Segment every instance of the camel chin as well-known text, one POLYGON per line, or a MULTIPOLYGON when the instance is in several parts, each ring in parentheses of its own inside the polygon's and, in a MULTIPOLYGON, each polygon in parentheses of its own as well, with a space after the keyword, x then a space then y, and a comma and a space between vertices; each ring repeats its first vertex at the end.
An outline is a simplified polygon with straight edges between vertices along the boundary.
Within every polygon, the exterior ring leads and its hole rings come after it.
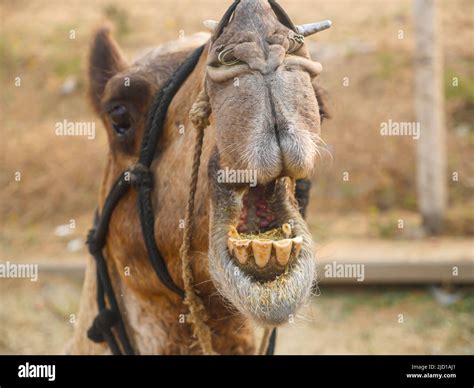
POLYGON ((236 309, 260 325, 267 326, 276 326, 288 322, 310 295, 316 274, 316 265, 313 242, 306 223, 300 215, 294 195, 294 181, 287 177, 275 179, 265 186, 227 188, 222 185, 214 185, 211 207, 211 224, 209 264, 211 276, 219 291, 236 309))

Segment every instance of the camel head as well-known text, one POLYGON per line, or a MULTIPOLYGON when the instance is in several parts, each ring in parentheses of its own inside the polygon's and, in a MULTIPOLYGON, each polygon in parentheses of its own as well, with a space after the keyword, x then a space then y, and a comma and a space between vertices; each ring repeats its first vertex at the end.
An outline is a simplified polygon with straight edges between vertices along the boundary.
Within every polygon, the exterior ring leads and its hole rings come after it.
POLYGON ((277 325, 288 321, 309 296, 315 279, 315 263, 312 239, 306 223, 300 215, 294 194, 296 180, 309 177, 313 171, 320 143, 320 109, 312 81, 322 72, 321 64, 310 59, 303 37, 329 26, 330 22, 295 27, 278 5, 267 0, 241 0, 225 15, 220 23, 209 21, 204 22, 213 32, 207 63, 206 84, 216 128, 216 151, 209 168, 209 176, 213 190, 211 209, 210 260, 211 275, 221 293, 243 313, 264 325, 277 325))
MULTIPOLYGON (((211 123, 214 129, 207 131, 205 140, 214 151, 201 160, 202 168, 207 168, 210 199, 209 231, 199 231, 206 239, 209 235, 209 272, 215 287, 236 309, 259 324, 278 325, 287 322, 308 298, 314 284, 316 268, 312 238, 306 223, 300 214, 295 196, 295 181, 310 177, 316 162, 320 144, 321 105, 313 82, 323 69, 320 64, 311 60, 303 37, 328 27, 328 23, 316 23, 295 27, 273 0, 243 0, 235 3, 219 23, 209 21, 205 24, 214 31, 194 77, 200 79, 191 85, 204 85, 212 110, 211 123)), ((92 49, 89 70, 91 100, 106 129, 109 142, 109 160, 101 196, 102 202, 115 178, 137 160, 150 104, 160 85, 171 75, 169 70, 176 67, 186 57, 171 53, 158 57, 148 56, 132 65, 127 64, 107 30, 97 32, 92 49)), ((150 268, 137 216, 135 197, 131 195, 121 201, 111 222, 108 242, 114 246, 114 259, 123 268, 133 257, 135 265, 150 268)), ((180 234, 161 236, 158 228, 156 239, 165 258, 176 261, 179 255, 180 234)), ((130 285, 152 293, 161 285, 152 279, 149 270, 140 270, 136 276, 124 279, 130 285)), ((157 169, 157 175, 167 174, 165 181, 171 182, 187 172, 174 170, 182 167, 182 153, 166 157, 174 163, 172 172, 157 169)), ((160 209, 185 204, 183 190, 167 194, 171 199, 160 209)), ((178 262, 167 262, 176 278, 180 275, 178 262)), ((171 227, 171 216, 159 221, 171 227)), ((172 144, 171 130, 166 136, 166 144, 172 144)), ((192 103, 177 104, 190 110, 192 103)), ((196 217, 207 218, 207 210, 196 217)), ((160 190, 164 197, 167 190, 160 190)))

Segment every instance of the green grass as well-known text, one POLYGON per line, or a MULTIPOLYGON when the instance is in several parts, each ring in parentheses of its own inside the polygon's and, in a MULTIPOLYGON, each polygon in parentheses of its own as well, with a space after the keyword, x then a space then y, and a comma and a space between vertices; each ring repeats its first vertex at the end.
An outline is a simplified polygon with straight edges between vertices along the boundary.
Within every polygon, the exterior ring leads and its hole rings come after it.
POLYGON ((467 103, 474 104, 474 74, 469 74, 468 70, 464 71, 460 71, 453 68, 447 68, 445 71, 444 83, 445 85, 445 95, 448 100, 455 99, 461 100, 467 103), (453 79, 456 77, 458 80, 458 85, 456 86, 453 85, 453 79))
POLYGON ((452 305, 447 308, 452 311, 458 313, 465 313, 474 316, 474 290, 470 290, 468 291, 464 291, 463 293, 463 297, 459 302, 452 305))
POLYGON ((68 53, 65 55, 58 54, 51 58, 51 63, 53 64, 54 74, 60 78, 64 78, 71 75, 75 75, 77 76, 81 75, 82 69, 82 57, 77 53, 68 53))
POLYGON ((398 220, 399 218, 394 215, 390 215, 382 217, 379 209, 375 206, 371 206, 369 210, 370 224, 370 229, 371 233, 374 237, 386 239, 392 238, 398 235, 400 235, 401 231, 398 227, 398 220))
POLYGON ((125 9, 121 8, 121 7, 114 4, 107 4, 103 9, 103 13, 106 17, 108 19, 115 25, 117 34, 119 38, 123 38, 130 33, 129 17, 125 9))

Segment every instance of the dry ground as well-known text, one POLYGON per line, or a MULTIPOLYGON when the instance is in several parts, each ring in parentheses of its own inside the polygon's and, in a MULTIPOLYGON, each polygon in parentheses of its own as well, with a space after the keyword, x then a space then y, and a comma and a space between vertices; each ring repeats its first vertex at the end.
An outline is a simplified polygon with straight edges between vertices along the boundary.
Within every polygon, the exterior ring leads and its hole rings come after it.
MULTIPOLYGON (((310 305, 304 308, 293 322, 280 330, 277 350, 279 354, 474 354, 474 290, 470 288, 462 289, 464 298, 455 304, 447 307, 438 304, 426 288, 403 288, 327 289, 323 287, 319 296, 313 298, 310 305), (403 314, 404 323, 399 323, 399 314, 403 314)), ((65 342, 71 337, 73 330, 72 318, 77 311, 81 283, 80 279, 54 275, 42 275, 36 283, 25 280, 10 280, 0 282, 0 294, 3 300, 0 304, 0 354, 61 354, 65 342)))

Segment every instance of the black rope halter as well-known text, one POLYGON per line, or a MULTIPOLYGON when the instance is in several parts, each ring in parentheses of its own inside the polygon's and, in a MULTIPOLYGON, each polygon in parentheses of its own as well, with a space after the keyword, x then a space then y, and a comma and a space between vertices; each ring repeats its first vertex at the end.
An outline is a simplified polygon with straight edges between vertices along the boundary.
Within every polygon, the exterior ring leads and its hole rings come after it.
POLYGON ((151 194, 153 186, 153 176, 150 170, 150 166, 153 160, 156 146, 163 129, 168 108, 174 96, 195 67, 205 47, 201 46, 192 53, 176 71, 156 95, 148 116, 147 124, 143 139, 138 163, 123 172, 110 191, 105 201, 101 214, 97 212, 93 229, 89 232, 87 240, 89 251, 96 261, 97 267, 97 301, 99 312, 87 334, 90 339, 95 342, 101 342, 106 341, 114 355, 126 354, 133 356, 134 352, 129 340, 115 295, 103 253, 110 221, 113 212, 120 200, 132 186, 138 193, 137 203, 142 231, 151 264, 159 280, 170 290, 182 298, 185 292, 175 284, 169 273, 164 260, 159 251, 155 241, 153 209, 151 199, 151 194), (121 350, 112 331, 112 327, 117 327, 117 332, 121 345, 121 350), (106 306, 105 297, 109 301, 109 307, 106 306))
MULTIPOLYGON (((285 26, 297 34, 300 34, 297 28, 289 16, 279 4, 274 0, 268 0, 271 7, 280 22, 285 26)), ((241 0, 235 0, 232 4, 227 10, 221 19, 213 34, 212 40, 215 41, 222 33, 224 29, 230 21, 236 8, 241 0)))

